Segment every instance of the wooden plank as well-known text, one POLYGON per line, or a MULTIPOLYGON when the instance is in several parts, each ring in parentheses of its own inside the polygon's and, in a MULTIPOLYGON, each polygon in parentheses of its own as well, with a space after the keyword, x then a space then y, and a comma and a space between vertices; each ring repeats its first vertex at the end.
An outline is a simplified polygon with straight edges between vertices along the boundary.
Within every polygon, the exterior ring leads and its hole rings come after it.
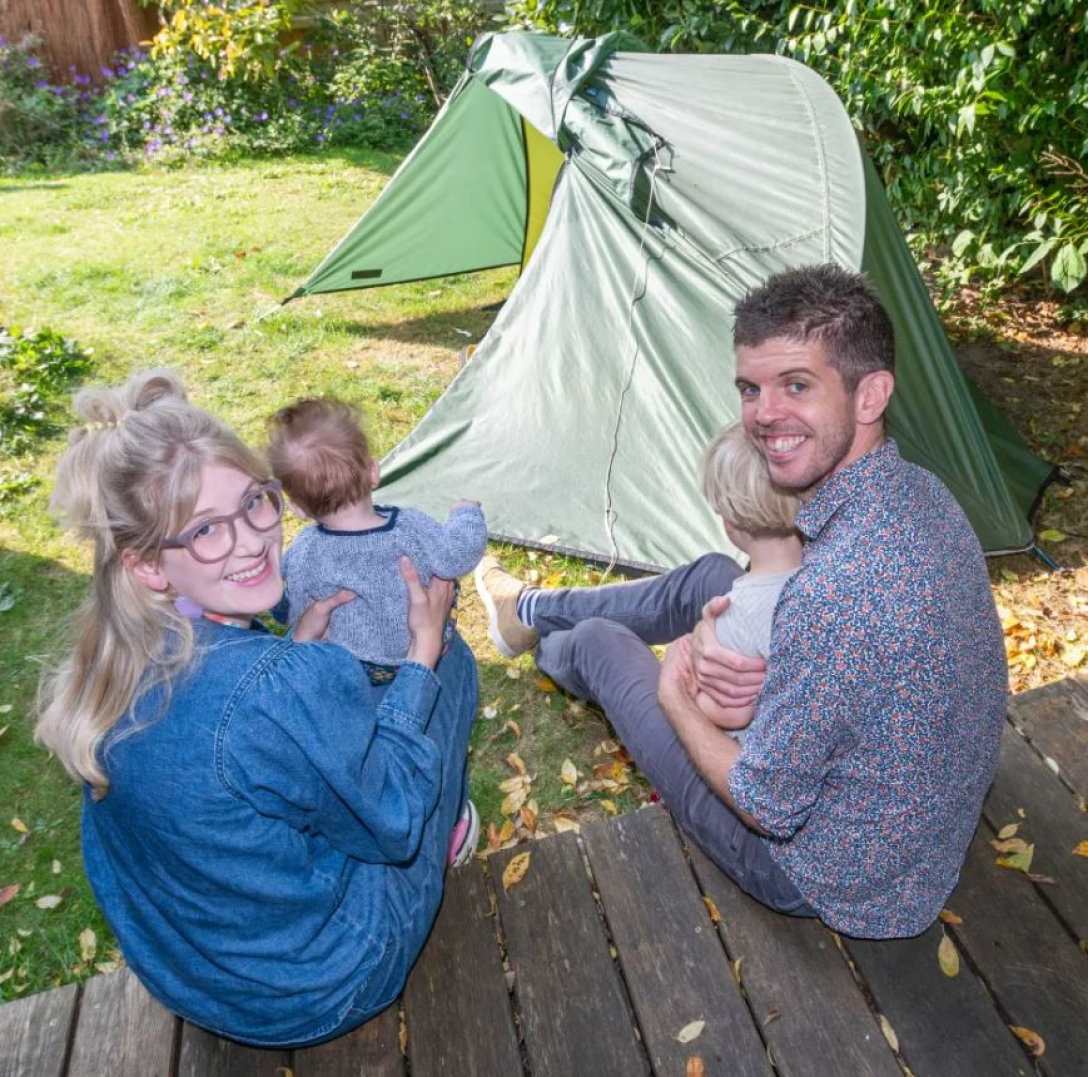
POLYGON ((1035 1072, 974 973, 961 961, 959 975, 949 978, 940 969, 937 954, 944 930, 939 922, 917 938, 885 941, 846 939, 844 945, 898 1039, 902 1054, 914 1077, 977 1077, 981 1075, 1028 1075, 1035 1072))
POLYGON ((286 1050, 258 1049, 244 1046, 222 1038, 185 1021, 182 1030, 178 1077, 284 1077, 283 1070, 290 1067, 289 1054, 286 1050))
POLYGON ((989 830, 983 823, 971 844, 959 885, 947 903, 964 921, 949 930, 963 946, 1011 1024, 1032 1029, 1046 1040, 1044 1067, 1054 1074, 1088 1074, 1088 961, 1048 907, 1041 901, 1033 884, 1020 872, 995 866, 995 851, 988 846, 989 830))
POLYGON ((832 1073, 901 1077, 901 1070, 832 936, 819 921, 793 918, 770 911, 746 895, 690 842, 687 847, 704 892, 715 902, 723 917, 720 927, 732 959, 740 961, 740 977, 780 1074, 822 1077, 832 1073))
POLYGON ((0 1005, 0 1077, 62 1077, 65 1059, 78 996, 78 985, 71 985, 0 1005))
POLYGON ((76 1077, 164 1077, 170 1073, 177 1019, 147 992, 127 967, 112 973, 92 978, 84 984, 68 1071, 76 1077))
POLYGON ((668 815, 661 807, 653 807, 584 827, 583 837, 605 914, 650 1061, 656 1074, 684 1074, 688 1058, 699 1056, 708 1074, 771 1074, 764 1047, 735 979, 668 815), (700 1036, 689 1044, 678 1043, 676 1033, 696 1019, 707 1022, 700 1036))
POLYGON ((1088 684, 1079 678, 1069 678, 1009 698, 1009 713, 1014 725, 1024 733, 1035 748, 1054 763, 1066 781, 1082 796, 1088 796, 1088 684))
POLYGON ((404 1059, 400 1051, 399 1040, 400 1020, 398 1007, 395 1003, 350 1033, 316 1047, 295 1050, 293 1071, 295 1077, 402 1077, 404 1070, 404 1059))
POLYGON ((1053 880, 1055 884, 1040 883, 1042 893, 1079 938, 1088 940, 1088 858, 1072 853, 1079 843, 1088 840, 1088 815, 1081 810, 1074 797, 1013 728, 1009 728, 1003 740, 997 776, 984 805, 984 815, 995 831, 1010 823, 1021 824, 1016 836, 1034 845, 1032 873, 1053 880))
POLYGON ((460 1073, 483 1077, 510 1077, 521 1072, 521 1062, 509 993, 496 934, 494 915, 481 863, 477 861, 450 873, 443 902, 435 927, 409 979, 403 999, 413 1077, 448 1077, 460 1073))
POLYGON ((633 1020, 617 968, 612 960, 575 836, 570 832, 493 854, 488 861, 502 928, 506 939, 508 964, 515 974, 514 995, 520 1010, 522 1032, 533 1077, 570 1077, 574 1074, 625 1077, 650 1073, 647 1060, 635 1037, 633 1020), (504 870, 514 855, 530 854, 529 868, 523 880, 506 893, 500 881, 504 870))

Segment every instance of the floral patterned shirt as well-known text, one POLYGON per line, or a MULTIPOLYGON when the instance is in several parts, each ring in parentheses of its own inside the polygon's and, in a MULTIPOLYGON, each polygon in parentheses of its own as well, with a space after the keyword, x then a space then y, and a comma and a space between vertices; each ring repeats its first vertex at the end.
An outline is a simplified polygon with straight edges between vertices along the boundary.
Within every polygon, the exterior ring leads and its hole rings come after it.
POLYGON ((801 568, 784 587, 775 613, 768 671, 744 748, 728 777, 735 803, 761 823, 772 856, 829 926, 850 935, 881 938, 917 935, 934 920, 955 883, 996 766, 1006 707, 1007 673, 1002 635, 979 543, 953 496, 934 475, 901 459, 894 441, 890 441, 830 477, 798 514, 797 526, 807 540, 801 568))

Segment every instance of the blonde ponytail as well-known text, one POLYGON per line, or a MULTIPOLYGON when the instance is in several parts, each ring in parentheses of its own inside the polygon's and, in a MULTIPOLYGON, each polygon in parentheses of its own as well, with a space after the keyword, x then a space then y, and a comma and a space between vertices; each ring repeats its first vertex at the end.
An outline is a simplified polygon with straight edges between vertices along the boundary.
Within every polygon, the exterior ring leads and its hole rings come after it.
POLYGON ((75 780, 90 784, 96 799, 106 794, 110 782, 98 753, 102 740, 141 694, 156 684, 172 681, 193 659, 192 624, 174 609, 171 599, 142 585, 125 567, 122 556, 128 550, 139 560, 156 558, 161 540, 182 527, 194 511, 205 466, 216 464, 232 467, 261 482, 269 478, 266 464, 224 424, 188 403, 182 383, 169 371, 153 371, 136 375, 122 386, 82 390, 72 404, 83 422, 69 433, 69 445, 58 464, 51 510, 66 527, 95 546, 92 589, 75 615, 70 653, 42 675, 36 739, 55 753, 75 780))

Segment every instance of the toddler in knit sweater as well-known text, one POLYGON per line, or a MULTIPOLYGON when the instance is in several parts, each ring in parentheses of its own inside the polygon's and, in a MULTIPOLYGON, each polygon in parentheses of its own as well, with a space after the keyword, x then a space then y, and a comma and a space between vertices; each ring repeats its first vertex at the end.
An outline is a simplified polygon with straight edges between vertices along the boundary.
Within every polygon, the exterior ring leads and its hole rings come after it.
MULTIPOLYGON (((347 588, 359 597, 332 612, 327 638, 347 648, 364 664, 373 684, 388 683, 405 660, 410 641, 407 622, 408 596, 399 566, 402 555, 410 558, 425 586, 433 576, 454 580, 475 568, 486 548, 487 530, 483 514, 477 502, 457 501, 444 524, 413 508, 375 505, 371 496, 380 479, 378 463, 372 459, 357 408, 333 399, 304 399, 273 415, 268 455, 272 469, 296 511, 316 521, 299 533, 283 557, 284 598, 273 613, 280 621, 293 625, 310 603, 347 588)), ((446 632, 451 637, 455 627, 452 616, 446 632)))

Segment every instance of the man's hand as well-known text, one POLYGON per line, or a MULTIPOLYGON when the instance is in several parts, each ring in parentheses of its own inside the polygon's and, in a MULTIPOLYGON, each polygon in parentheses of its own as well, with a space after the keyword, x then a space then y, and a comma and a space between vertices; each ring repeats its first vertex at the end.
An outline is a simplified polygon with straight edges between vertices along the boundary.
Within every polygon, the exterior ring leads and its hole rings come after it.
POLYGON ((297 642, 323 641, 326 637, 332 612, 337 608, 357 598, 357 593, 348 589, 343 589, 330 597, 311 603, 300 617, 294 628, 292 638, 297 642))
POLYGON ((706 693, 719 707, 742 708, 752 704, 759 692, 767 666, 763 659, 746 656, 730 650, 718 643, 716 632, 716 618, 729 607, 729 596, 721 596, 710 600, 703 609, 702 618, 691 633, 691 664, 699 690, 706 693))

